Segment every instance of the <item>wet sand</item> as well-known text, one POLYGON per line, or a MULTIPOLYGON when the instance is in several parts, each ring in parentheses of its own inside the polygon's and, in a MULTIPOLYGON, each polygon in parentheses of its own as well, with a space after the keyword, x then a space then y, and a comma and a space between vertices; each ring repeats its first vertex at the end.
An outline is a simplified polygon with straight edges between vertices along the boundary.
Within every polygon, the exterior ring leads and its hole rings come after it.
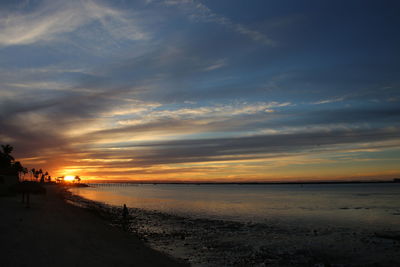
POLYGON ((79 266, 185 266, 186 264, 150 248, 135 235, 123 232, 120 228, 111 226, 106 220, 102 220, 97 214, 81 208, 67 204, 64 199, 64 193, 61 187, 55 186, 47 186, 47 195, 31 195, 31 208, 26 208, 21 202, 21 196, 0 198, 0 266, 8 267, 15 266, 64 266, 68 267, 79 266))

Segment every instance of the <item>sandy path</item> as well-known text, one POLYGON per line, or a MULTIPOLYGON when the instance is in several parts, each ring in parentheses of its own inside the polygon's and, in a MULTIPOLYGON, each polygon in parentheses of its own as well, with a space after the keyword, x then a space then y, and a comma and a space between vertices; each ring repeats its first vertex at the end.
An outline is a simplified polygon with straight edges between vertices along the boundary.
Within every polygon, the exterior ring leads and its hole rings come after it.
POLYGON ((35 195, 31 197, 31 209, 26 209, 22 203, 20 197, 0 197, 0 266, 69 266, 181 266, 184 265, 166 256, 147 247, 137 238, 108 225, 98 217, 88 211, 66 204, 63 200, 58 186, 49 186, 47 195, 35 195))

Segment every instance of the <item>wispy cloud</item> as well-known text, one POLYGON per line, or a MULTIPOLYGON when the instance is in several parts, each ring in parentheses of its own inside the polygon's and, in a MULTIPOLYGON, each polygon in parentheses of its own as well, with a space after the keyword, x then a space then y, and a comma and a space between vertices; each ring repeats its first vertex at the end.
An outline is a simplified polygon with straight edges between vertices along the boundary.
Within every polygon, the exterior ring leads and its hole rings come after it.
POLYGON ((336 97, 338 98, 325 99, 314 102, 312 104, 318 105, 331 103, 340 102, 341 102, 346 99, 343 97, 336 97))
POLYGON ((205 5, 198 1, 194 0, 164 0, 165 5, 177 6, 183 9, 188 15, 192 19, 204 22, 211 22, 219 24, 224 26, 240 34, 247 36, 253 40, 261 43, 268 46, 275 46, 277 43, 265 34, 259 31, 251 29, 245 25, 238 23, 236 23, 227 17, 214 12, 209 8, 205 5))
POLYGON ((211 71, 224 67, 226 65, 226 61, 225 59, 221 59, 214 62, 214 63, 209 66, 205 68, 204 67, 204 71, 211 71))
POLYGON ((100 22, 104 30, 108 31, 112 37, 119 38, 137 40, 144 39, 148 37, 146 33, 140 31, 138 26, 121 11, 107 6, 96 1, 88 0, 82 1, 46 1, 37 7, 32 7, 34 11, 30 12, 23 11, 8 13, 2 13, 0 20, 0 46, 21 45, 25 45, 35 43, 42 41, 51 41, 55 40, 63 34, 72 32, 95 21, 100 22))
MULTIPOLYGON (((288 102, 283 103, 275 102, 260 102, 256 103, 240 103, 225 105, 207 106, 194 108, 192 107, 181 108, 170 110, 164 108, 160 110, 139 109, 134 109, 135 113, 140 111, 140 118, 132 120, 131 119, 121 120, 117 123, 124 125, 134 124, 136 125, 140 122, 144 124, 165 119, 185 120, 190 119, 195 119, 193 120, 208 118, 214 121, 219 121, 224 117, 226 118, 244 115, 253 115, 257 113, 270 113, 274 112, 274 108, 279 108, 289 106, 292 104, 288 102)), ((119 114, 117 111, 115 114, 119 114)))
POLYGON ((5 86, 9 86, 15 88, 27 89, 34 90, 40 89, 51 90, 61 90, 70 89, 69 84, 64 84, 56 82, 39 82, 33 81, 35 82, 15 83, 6 83, 5 86))

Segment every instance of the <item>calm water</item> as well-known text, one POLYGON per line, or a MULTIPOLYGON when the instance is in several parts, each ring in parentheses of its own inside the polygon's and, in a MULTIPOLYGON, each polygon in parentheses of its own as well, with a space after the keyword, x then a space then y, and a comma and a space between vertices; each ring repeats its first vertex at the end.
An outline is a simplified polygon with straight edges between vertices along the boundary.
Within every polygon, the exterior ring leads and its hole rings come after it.
POLYGON ((181 185, 131 185, 123 187, 115 186, 100 186, 85 188, 74 188, 70 191, 88 199, 120 206, 125 204, 129 207, 160 211, 173 214, 199 218, 260 222, 319 224, 337 226, 352 226, 383 229, 400 230, 400 184, 364 184, 296 185, 181 185))

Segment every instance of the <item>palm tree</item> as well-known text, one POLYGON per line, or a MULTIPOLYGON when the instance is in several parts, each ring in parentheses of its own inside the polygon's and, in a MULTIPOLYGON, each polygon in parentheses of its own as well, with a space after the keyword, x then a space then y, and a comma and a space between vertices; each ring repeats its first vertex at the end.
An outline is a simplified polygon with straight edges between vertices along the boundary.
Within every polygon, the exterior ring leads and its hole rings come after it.
POLYGON ((44 183, 45 179, 45 174, 42 173, 40 177, 40 183, 44 183))
POLYGON ((12 168, 17 174, 19 179, 21 178, 20 176, 23 172, 24 171, 24 167, 22 165, 19 161, 17 161, 12 164, 12 168))
POLYGON ((36 172, 35 168, 32 168, 31 171, 32 176, 31 174, 31 181, 36 174, 36 172))
POLYGON ((75 182, 79 183, 81 180, 82 179, 78 176, 75 176, 74 178, 74 182, 75 182))
POLYGON ((29 172, 27 168, 23 168, 22 172, 23 174, 22 180, 25 180, 25 175, 29 172))
POLYGON ((48 172, 47 171, 43 173, 42 174, 40 182, 43 183, 44 183, 48 175, 48 172))
POLYGON ((0 168, 10 168, 14 159, 11 155, 12 150, 13 152, 13 147, 7 144, 8 145, 1 145, 2 151, 0 151, 0 168))
POLYGON ((40 169, 38 170, 32 169, 33 171, 34 177, 36 180, 37 182, 39 178, 39 176, 42 172, 42 170, 40 169))
POLYGON ((25 175, 29 173, 29 172, 28 168, 24 168, 24 181, 25 179, 25 175))
POLYGON ((13 152, 13 147, 8 144, 6 145, 1 145, 2 149, 2 151, 3 155, 9 158, 11 162, 12 161, 15 159, 11 156, 12 150, 13 152))

